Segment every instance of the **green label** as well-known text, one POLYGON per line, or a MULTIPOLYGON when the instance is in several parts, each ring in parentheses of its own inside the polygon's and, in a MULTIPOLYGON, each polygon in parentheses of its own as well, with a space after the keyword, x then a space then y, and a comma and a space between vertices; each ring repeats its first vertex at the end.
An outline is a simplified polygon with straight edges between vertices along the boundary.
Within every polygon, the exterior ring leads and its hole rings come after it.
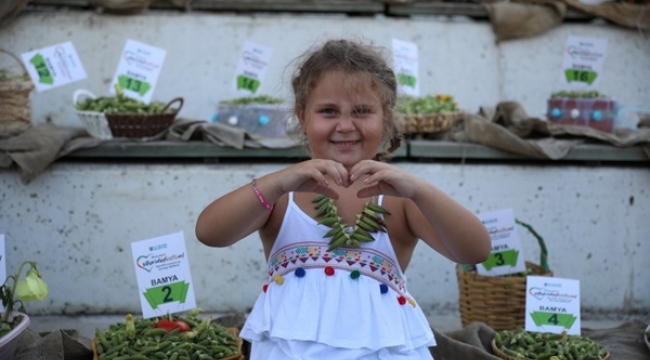
POLYGON ((412 75, 408 75, 403 73, 398 73, 397 76, 399 85, 409 86, 410 87, 415 88, 416 82, 416 77, 412 75))
POLYGON ((530 314, 536 326, 548 325, 561 326, 566 329, 570 329, 574 323, 577 318, 571 314, 563 313, 557 313, 547 312, 535 311, 530 314))
POLYGON ((147 82, 132 78, 125 75, 120 75, 118 78, 118 85, 123 89, 127 89, 133 91, 137 93, 141 96, 143 96, 151 89, 151 85, 147 82))
POLYGON ((143 293, 147 301, 153 310, 155 309, 160 305, 171 302, 177 301, 181 303, 185 303, 186 298, 188 291, 189 283, 182 281, 149 288, 143 293))
POLYGON ((243 75, 239 75, 237 78, 237 88, 238 90, 243 89, 250 91, 254 94, 260 86, 260 81, 243 75))
POLYGON ((513 249, 503 251, 491 253, 490 257, 484 262, 482 264, 488 271, 495 267, 506 266, 516 266, 517 261, 519 252, 513 249))
POLYGON ((565 70, 565 75, 567 82, 582 82, 591 85, 597 77, 597 73, 594 71, 582 70, 570 69, 565 70))
POLYGON ((53 78, 46 64, 45 60, 41 54, 36 54, 30 59, 30 63, 34 66, 38 74, 40 83, 48 84, 53 85, 53 78))

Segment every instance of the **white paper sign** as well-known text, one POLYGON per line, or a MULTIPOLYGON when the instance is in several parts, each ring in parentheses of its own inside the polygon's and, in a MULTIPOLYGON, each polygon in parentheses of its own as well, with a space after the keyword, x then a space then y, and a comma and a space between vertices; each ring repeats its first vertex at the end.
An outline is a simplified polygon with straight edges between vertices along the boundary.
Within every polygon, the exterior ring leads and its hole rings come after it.
POLYGON ((580 289, 579 280, 539 276, 527 276, 527 283, 526 307, 525 330, 530 331, 560 333, 564 331, 571 335, 580 335, 581 326, 580 315, 580 289))
POLYGON ((560 82, 563 87, 584 88, 596 88, 602 74, 602 70, 607 44, 607 39, 568 36, 563 58, 563 67, 560 82))
POLYGON ((394 70, 398 81, 398 90, 401 94, 413 96, 419 96, 419 75, 418 52, 418 48, 416 44, 396 39, 392 40, 394 70))
POLYGON ((196 303, 192 283, 187 253, 183 233, 179 232, 159 237, 132 243, 132 250, 143 316, 146 318, 190 310, 196 307, 196 303))
POLYGON ((482 275, 489 276, 498 276, 526 271, 525 262, 521 253, 521 248, 515 220, 514 214, 512 209, 504 209, 490 213, 478 214, 479 218, 487 229, 490 235, 492 242, 492 249, 490 257, 484 262, 477 265, 477 272, 482 275))
POLYGON ((21 54, 21 57, 34 84, 38 92, 48 90, 87 78, 86 72, 71 41, 59 44, 21 54))
POLYGON ((111 94, 115 94, 115 85, 118 84, 127 97, 139 100, 147 104, 151 102, 153 93, 166 56, 166 51, 128 38, 120 58, 117 69, 112 82, 110 90, 111 94))
POLYGON ((232 86, 232 92, 238 96, 244 97, 259 94, 263 84, 263 80, 271 58, 272 52, 272 48, 255 43, 251 41, 246 41, 239 60, 232 86))

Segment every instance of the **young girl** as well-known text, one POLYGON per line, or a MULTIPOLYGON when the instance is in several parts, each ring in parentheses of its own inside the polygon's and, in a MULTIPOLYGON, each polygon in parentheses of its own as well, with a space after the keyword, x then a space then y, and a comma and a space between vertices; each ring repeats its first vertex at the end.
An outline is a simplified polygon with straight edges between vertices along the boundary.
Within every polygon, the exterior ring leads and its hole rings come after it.
POLYGON ((257 230, 268 262, 268 278, 241 332, 241 336, 252 343, 251 359, 431 359, 429 348, 436 343, 424 313, 406 289, 405 271, 419 239, 446 257, 458 263, 475 264, 484 261, 490 253, 490 239, 485 228, 475 215, 430 183, 384 161, 399 145, 400 137, 393 119, 397 88, 394 73, 374 47, 345 40, 332 40, 308 54, 293 76, 292 85, 295 97, 295 113, 312 158, 259 178, 217 199, 202 211, 196 225, 196 237, 207 246, 228 247, 257 230))

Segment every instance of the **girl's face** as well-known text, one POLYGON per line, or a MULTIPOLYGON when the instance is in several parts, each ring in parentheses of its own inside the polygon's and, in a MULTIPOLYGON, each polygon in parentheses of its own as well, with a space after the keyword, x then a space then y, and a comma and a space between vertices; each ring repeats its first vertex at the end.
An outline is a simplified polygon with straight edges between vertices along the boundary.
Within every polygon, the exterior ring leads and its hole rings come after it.
POLYGON ((303 131, 306 135, 309 147, 313 158, 330 159, 339 162, 348 168, 365 159, 372 159, 377 153, 382 140, 383 130, 383 112, 379 96, 372 88, 370 83, 364 76, 344 73, 339 71, 332 71, 322 75, 307 100, 306 107, 297 114, 303 131))

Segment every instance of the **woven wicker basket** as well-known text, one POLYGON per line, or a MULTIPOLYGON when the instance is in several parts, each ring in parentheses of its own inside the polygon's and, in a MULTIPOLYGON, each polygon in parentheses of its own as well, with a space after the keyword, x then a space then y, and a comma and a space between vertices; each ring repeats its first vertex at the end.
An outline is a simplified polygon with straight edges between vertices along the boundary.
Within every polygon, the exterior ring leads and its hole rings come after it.
POLYGON ((106 114, 106 118, 113 137, 139 138, 154 137, 166 131, 172 124, 177 114, 183 106, 183 98, 178 97, 168 102, 160 113, 150 114, 106 114), (174 102, 180 105, 171 112, 167 111, 174 102))
POLYGON ((14 136, 26 130, 31 127, 31 105, 29 96, 34 88, 34 84, 29 78, 27 70, 21 60, 14 54, 6 50, 0 48, 0 52, 11 57, 19 64, 23 71, 22 76, 14 77, 4 81, 0 81, 0 137, 14 136))
MULTIPOLYGON (((242 352, 243 339, 239 335, 239 331, 237 328, 229 327, 225 329, 236 338, 237 344, 238 354, 226 358, 218 359, 213 360, 244 360, 244 356, 242 352)), ((91 340, 91 348, 93 352, 93 360, 100 360, 99 356, 96 349, 96 339, 91 340)))
MULTIPOLYGON (((485 323, 496 331, 521 328, 525 327, 526 285, 527 278, 523 276, 483 276, 472 270, 466 270, 462 265, 458 264, 456 270, 459 292, 459 309, 463 327, 473 322, 481 322, 485 323)), ((546 247, 543 240, 531 226, 517 220, 517 223, 527 228, 532 235, 536 237, 542 250, 540 265, 526 261, 526 267, 533 272, 529 275, 546 276, 553 276, 546 260, 546 247)))
POLYGON ((464 118, 465 113, 461 111, 455 112, 445 112, 433 114, 396 114, 395 118, 399 130, 404 134, 426 134, 446 132, 451 129, 452 126, 464 118))
MULTIPOLYGON (((500 349, 498 347, 494 338, 491 343, 491 347, 495 355, 502 359, 507 360, 528 360, 526 359, 510 356, 505 353, 500 349)), ((599 360, 609 360, 610 358, 610 352, 608 351, 606 355, 602 357, 599 358, 599 360)))

